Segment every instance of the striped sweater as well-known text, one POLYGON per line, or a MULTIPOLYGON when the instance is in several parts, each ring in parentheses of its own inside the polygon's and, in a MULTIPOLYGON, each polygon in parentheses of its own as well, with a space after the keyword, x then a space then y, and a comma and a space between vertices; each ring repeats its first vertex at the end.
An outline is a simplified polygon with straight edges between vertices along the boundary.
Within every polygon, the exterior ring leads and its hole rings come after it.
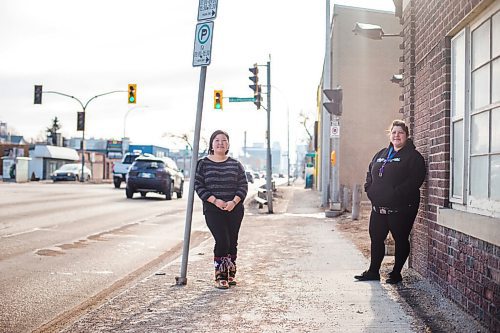
POLYGON ((225 201, 229 201, 233 199, 235 195, 240 197, 242 203, 245 198, 248 190, 248 185, 244 168, 240 162, 235 159, 230 157, 224 162, 214 162, 206 157, 199 160, 197 166, 194 187, 198 195, 203 202, 207 202, 208 198, 213 195, 217 198, 225 201))

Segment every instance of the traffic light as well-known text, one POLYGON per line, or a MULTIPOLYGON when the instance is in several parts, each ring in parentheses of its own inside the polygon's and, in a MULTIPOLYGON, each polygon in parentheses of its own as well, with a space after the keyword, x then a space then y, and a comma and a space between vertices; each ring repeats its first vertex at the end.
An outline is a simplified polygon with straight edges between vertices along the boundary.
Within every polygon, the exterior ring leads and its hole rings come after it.
POLYGON ((260 110, 262 97, 261 96, 261 86, 257 83, 259 82, 258 73, 258 69, 257 64, 254 64, 254 67, 248 69, 254 75, 249 77, 253 84, 249 85, 249 86, 254 92, 254 103, 257 107, 258 110, 259 108, 260 110))
POLYGON ((323 103, 324 106, 329 113, 336 116, 341 116, 342 114, 342 109, 343 93, 342 88, 338 87, 334 89, 324 89, 323 91, 329 101, 323 103))
POLYGON ((136 92, 137 85, 135 84, 129 84, 128 87, 128 103, 131 104, 136 104, 136 96, 137 90, 136 92))
POLYGON ((35 85, 34 94, 34 104, 42 104, 42 85, 35 85))
POLYGON ((223 110, 223 90, 214 90, 214 109, 219 110, 223 110))
POLYGON ((77 112, 77 131, 84 131, 85 125, 85 112, 77 112))
POLYGON ((254 103, 257 107, 257 109, 260 109, 261 105, 262 98, 261 95, 261 85, 258 85, 257 87, 257 91, 258 92, 254 93, 254 103))

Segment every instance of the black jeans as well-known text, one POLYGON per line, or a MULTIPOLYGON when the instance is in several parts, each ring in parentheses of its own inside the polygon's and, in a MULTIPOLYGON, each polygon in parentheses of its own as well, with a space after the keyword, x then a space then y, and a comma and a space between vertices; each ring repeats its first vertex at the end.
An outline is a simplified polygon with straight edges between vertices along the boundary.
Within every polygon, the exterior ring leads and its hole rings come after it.
POLYGON ((384 215, 376 212, 372 210, 370 217, 369 227, 369 231, 371 242, 371 261, 369 271, 378 273, 385 254, 385 240, 390 230, 395 242, 395 261, 393 271, 395 273, 400 273, 409 255, 410 249, 409 236, 413 226, 418 210, 414 208, 408 211, 384 215))
POLYGON ((214 255, 216 257, 225 257, 229 255, 236 256, 237 252, 238 239, 239 231, 244 214, 244 208, 242 204, 239 204, 230 212, 220 210, 218 211, 212 209, 204 211, 206 223, 215 240, 214 255))

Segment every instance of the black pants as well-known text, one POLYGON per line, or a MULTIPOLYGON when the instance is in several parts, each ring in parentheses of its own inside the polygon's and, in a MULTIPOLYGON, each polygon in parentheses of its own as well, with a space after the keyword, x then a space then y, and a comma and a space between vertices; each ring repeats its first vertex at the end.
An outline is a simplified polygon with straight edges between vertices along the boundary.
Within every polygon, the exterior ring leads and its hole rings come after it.
POLYGON ((411 209, 410 211, 391 214, 386 215, 380 214, 372 210, 369 225, 369 232, 371 240, 371 262, 369 271, 378 273, 385 254, 385 240, 390 230, 395 242, 395 261, 393 271, 395 273, 400 273, 409 255, 410 249, 409 236, 413 226, 418 209, 411 209))
POLYGON ((242 204, 238 204, 231 212, 210 210, 204 211, 206 223, 215 240, 214 255, 216 257, 237 256, 237 250, 239 231, 244 214, 244 208, 242 204))

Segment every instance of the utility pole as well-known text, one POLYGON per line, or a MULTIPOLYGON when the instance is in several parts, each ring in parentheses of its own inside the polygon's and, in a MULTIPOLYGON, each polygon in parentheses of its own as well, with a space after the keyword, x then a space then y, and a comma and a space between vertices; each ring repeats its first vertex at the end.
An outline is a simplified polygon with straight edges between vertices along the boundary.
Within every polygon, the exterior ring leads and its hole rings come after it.
POLYGON ((330 101, 323 103, 323 105, 331 115, 333 119, 331 125, 330 133, 332 150, 331 155, 332 175, 331 173, 330 196, 331 200, 329 210, 324 211, 328 217, 334 217, 340 215, 341 210, 340 197, 339 199, 340 193, 339 163, 340 131, 340 117, 342 113, 342 105, 343 95, 341 86, 334 89, 324 89, 323 92, 330 101))
MULTIPOLYGON (((321 192, 321 206, 324 208, 328 208, 329 202, 329 197, 330 167, 330 154, 331 150, 330 143, 330 130, 331 116, 324 106, 321 112, 321 155, 320 184, 319 189, 321 192)), ((325 41, 325 55, 323 77, 323 89, 330 89, 331 85, 330 80, 331 82, 331 38, 330 5, 330 0, 326 0, 326 18, 325 41)), ((322 103, 324 97, 322 93, 322 103)))
POLYGON ((267 201, 268 209, 268 213, 273 214, 273 205, 272 198, 273 200, 272 177, 272 164, 271 145, 270 124, 271 102, 271 63, 269 60, 267 63, 267 162, 266 183, 267 201))
POLYGON ((266 65, 260 65, 256 64, 248 70, 254 75, 248 78, 254 83, 248 86, 254 91, 254 103, 257 107, 257 109, 264 108, 267 112, 267 124, 266 139, 267 143, 266 164, 266 187, 267 199, 268 213, 273 214, 273 206, 272 199, 273 195, 272 182, 272 163, 271 146, 270 123, 271 101, 271 63, 269 60, 266 65), (267 70, 267 107, 261 106, 261 85, 259 85, 259 81, 258 72, 259 74, 258 66, 266 66, 267 70))
POLYGON ((246 162, 247 156, 247 131, 244 131, 244 146, 243 148, 244 152, 244 156, 246 162))

